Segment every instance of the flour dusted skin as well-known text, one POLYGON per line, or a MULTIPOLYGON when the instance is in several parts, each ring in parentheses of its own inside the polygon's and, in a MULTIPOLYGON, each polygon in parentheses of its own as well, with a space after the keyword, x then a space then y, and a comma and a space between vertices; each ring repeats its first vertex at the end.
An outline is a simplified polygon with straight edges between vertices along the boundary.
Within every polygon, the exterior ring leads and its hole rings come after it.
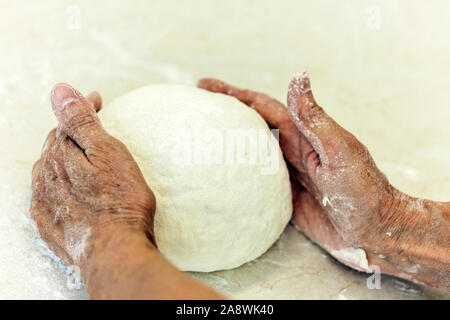
POLYGON ((100 113, 100 117, 107 131, 127 145, 140 167, 147 182, 155 194, 157 202, 154 230, 158 248, 169 260, 182 270, 208 272, 217 270, 235 268, 260 256, 273 244, 283 231, 292 214, 291 192, 288 171, 276 138, 270 131, 264 120, 252 109, 231 97, 202 90, 194 87, 177 85, 150 85, 133 91, 121 96, 105 107, 100 113))

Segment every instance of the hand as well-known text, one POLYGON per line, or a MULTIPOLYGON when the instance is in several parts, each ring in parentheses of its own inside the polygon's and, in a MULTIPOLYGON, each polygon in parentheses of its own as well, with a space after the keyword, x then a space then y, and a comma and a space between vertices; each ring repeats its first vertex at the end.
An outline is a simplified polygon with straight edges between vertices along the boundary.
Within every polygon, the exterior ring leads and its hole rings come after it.
POLYGON ((290 83, 288 97, 288 107, 264 94, 236 88, 221 81, 212 79, 200 79, 198 86, 208 90, 233 96, 256 110, 267 122, 271 127, 279 129, 280 143, 289 168, 292 185, 294 209, 292 222, 310 238, 328 251, 343 263, 360 270, 366 270, 368 266, 365 254, 360 248, 373 248, 390 222, 383 220, 383 213, 392 209, 395 190, 384 175, 377 168, 366 147, 351 134, 340 126, 317 105, 310 90, 310 79, 303 73, 295 76, 290 83))
POLYGON ((30 213, 37 226, 41 238, 48 244, 49 248, 67 264, 82 264, 89 252, 90 245, 102 236, 110 237, 113 230, 131 230, 135 232, 144 233, 151 239, 153 232, 153 217, 155 210, 155 198, 132 156, 123 143, 111 136, 104 130, 96 113, 101 108, 101 100, 98 94, 94 93, 85 98, 80 92, 65 84, 59 84, 54 87, 51 98, 53 110, 59 122, 58 128, 51 131, 44 145, 41 158, 34 165, 32 175, 32 197, 30 213))
POLYGON ((366 147, 325 113, 316 103, 311 92, 310 81, 305 72, 294 76, 289 86, 287 107, 264 94, 237 88, 218 80, 206 79, 199 80, 199 87, 215 92, 233 96, 257 111, 271 127, 279 129, 280 145, 286 159, 291 178, 294 208, 292 221, 302 232, 341 262, 358 270, 372 272, 379 271, 406 279, 450 290, 450 203, 438 202, 411 197, 394 188, 376 166, 366 147))
POLYGON ((80 275, 90 299, 224 299, 221 295, 199 283, 170 264, 149 240, 153 240, 153 218, 156 206, 155 198, 132 156, 124 145, 105 131, 96 113, 101 107, 101 97, 95 92, 85 98, 76 90, 66 84, 59 84, 52 90, 52 106, 59 123, 58 128, 51 131, 44 145, 41 158, 33 167, 32 198, 30 212, 42 239, 48 244, 49 248, 69 266, 76 264, 80 269, 80 275))

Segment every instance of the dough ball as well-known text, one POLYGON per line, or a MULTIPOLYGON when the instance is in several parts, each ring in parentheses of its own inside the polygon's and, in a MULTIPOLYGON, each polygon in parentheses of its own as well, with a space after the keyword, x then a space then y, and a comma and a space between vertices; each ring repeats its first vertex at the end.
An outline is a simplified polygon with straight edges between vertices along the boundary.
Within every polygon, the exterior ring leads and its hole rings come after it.
POLYGON ((181 270, 206 272, 237 267, 260 256, 273 244, 283 231, 292 214, 291 192, 288 172, 277 140, 270 131, 265 121, 252 109, 232 97, 213 93, 193 87, 177 85, 150 85, 133 91, 121 96, 105 107, 99 114, 106 129, 128 146, 143 173, 147 182, 155 194, 157 201, 154 229, 157 244, 160 251, 181 270))

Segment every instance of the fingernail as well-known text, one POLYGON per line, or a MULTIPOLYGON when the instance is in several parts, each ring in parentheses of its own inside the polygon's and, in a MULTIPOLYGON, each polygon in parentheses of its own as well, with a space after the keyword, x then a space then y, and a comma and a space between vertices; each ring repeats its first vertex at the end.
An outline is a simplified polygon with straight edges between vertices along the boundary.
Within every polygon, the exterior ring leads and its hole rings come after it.
POLYGON ((72 102, 76 100, 78 100, 78 98, 74 90, 69 86, 65 84, 57 84, 53 89, 51 94, 51 98, 52 106, 55 111, 59 111, 61 110, 67 105, 72 102))

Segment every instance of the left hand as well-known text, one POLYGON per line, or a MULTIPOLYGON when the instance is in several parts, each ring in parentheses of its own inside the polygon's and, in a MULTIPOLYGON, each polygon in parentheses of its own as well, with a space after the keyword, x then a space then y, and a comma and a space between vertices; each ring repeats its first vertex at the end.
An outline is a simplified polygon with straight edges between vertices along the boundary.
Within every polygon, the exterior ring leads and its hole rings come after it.
POLYGON ((52 90, 52 102, 53 110, 59 122, 58 128, 51 131, 43 147, 41 158, 35 163, 32 173, 32 196, 30 212, 32 218, 36 223, 40 236, 48 245, 50 249, 68 265, 76 264, 82 266, 93 243, 103 237, 103 241, 110 239, 117 230, 127 230, 151 239, 153 231, 153 218, 156 204, 154 195, 148 186, 137 164, 125 145, 105 131, 96 113, 101 108, 101 99, 97 92, 85 98, 80 92, 65 84, 59 84, 52 90))

